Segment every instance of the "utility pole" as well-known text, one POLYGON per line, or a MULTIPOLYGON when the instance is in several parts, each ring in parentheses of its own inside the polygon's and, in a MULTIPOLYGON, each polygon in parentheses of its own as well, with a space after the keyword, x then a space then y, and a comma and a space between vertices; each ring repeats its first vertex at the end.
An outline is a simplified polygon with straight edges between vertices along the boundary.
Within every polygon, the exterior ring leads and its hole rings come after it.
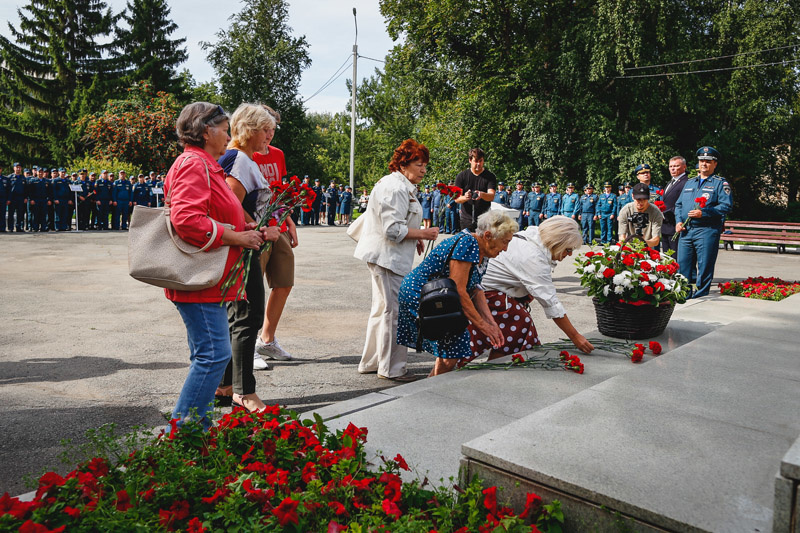
POLYGON ((353 47, 353 65, 352 88, 351 119, 350 159, 350 165, 349 180, 351 191, 355 191, 354 176, 354 161, 355 139, 356 109, 357 75, 357 61, 358 57, 357 36, 357 26, 356 9, 354 6, 353 11, 355 27, 355 39, 353 47))

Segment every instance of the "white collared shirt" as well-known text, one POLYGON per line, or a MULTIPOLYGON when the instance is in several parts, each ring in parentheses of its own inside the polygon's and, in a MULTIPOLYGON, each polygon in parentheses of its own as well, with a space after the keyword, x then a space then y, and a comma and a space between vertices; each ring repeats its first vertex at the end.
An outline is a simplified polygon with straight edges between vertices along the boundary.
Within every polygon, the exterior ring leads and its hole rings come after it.
POLYGON ((566 315, 565 309, 558 299, 552 279, 552 272, 556 265, 549 250, 542 244, 538 227, 532 226, 518 233, 509 244, 508 249, 489 261, 488 269, 483 277, 482 284, 488 290, 497 290, 513 297, 521 298, 531 295, 543 308, 547 319, 560 318, 566 315))
POLYGON ((378 180, 369 198, 366 211, 358 218, 365 217, 358 242, 353 256, 368 263, 373 263, 405 277, 412 269, 417 239, 406 239, 409 228, 420 228, 422 220, 422 209, 416 197, 416 188, 408 179, 399 172, 394 172, 378 180))

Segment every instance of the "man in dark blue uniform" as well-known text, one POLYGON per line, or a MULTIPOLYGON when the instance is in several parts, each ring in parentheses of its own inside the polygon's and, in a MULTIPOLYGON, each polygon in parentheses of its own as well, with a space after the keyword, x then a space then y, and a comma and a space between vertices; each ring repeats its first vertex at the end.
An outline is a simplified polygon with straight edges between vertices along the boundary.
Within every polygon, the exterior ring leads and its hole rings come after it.
POLYGON ((561 204, 562 196, 558 193, 557 184, 552 182, 549 186, 549 193, 546 195, 544 211, 544 219, 549 218, 561 214, 561 204))
POLYGON ((45 178, 48 172, 41 170, 38 177, 33 178, 28 182, 29 192, 29 203, 32 214, 31 230, 35 232, 47 232, 47 207, 52 204, 52 189, 50 180, 45 178))
POLYGON ((128 230, 128 221, 130 210, 130 203, 132 199, 132 187, 130 182, 127 178, 124 170, 119 170, 119 179, 113 183, 112 192, 112 203, 114 207, 113 224, 114 229, 128 230))
POLYGON ((3 169, 0 164, 0 232, 6 232, 6 213, 10 206, 9 196, 10 180, 10 176, 3 175, 3 169))
POLYGON ((518 210, 519 214, 517 220, 519 228, 522 231, 527 225, 527 213, 525 210, 525 205, 527 197, 527 193, 524 189, 524 183, 520 180, 516 180, 515 189, 510 195, 508 207, 518 210))
POLYGON ((144 174, 140 174, 137 178, 137 183, 133 186, 132 195, 133 205, 137 206, 149 207, 151 199, 151 188, 147 185, 144 174))
POLYGON ((315 197, 312 203, 311 225, 319 225, 320 209, 322 202, 324 194, 323 188, 322 188, 320 183, 320 179, 314 179, 314 185, 311 187, 315 194, 315 197))
POLYGON ((612 184, 606 181, 603 186, 605 191, 598 197, 597 209, 596 213, 600 221, 601 235, 600 240, 602 244, 608 244, 614 239, 613 228, 616 224, 616 200, 617 196, 612 192, 612 184))
MULTIPOLYGON (((456 227, 456 223, 458 220, 458 210, 460 206, 455 201, 455 197, 454 193, 449 195, 443 196, 443 201, 445 205, 443 215, 445 220, 444 224, 443 233, 452 234, 457 233, 456 227)), ((454 181, 450 181, 447 185, 451 187, 454 186, 454 181)))
POLYGON ((573 183, 567 183, 566 193, 562 196, 561 209, 560 214, 577 220, 577 209, 578 211, 580 197, 574 190, 575 187, 573 183))
POLYGON ((584 186, 584 195, 580 197, 575 211, 580 222, 582 228, 583 244, 591 244, 594 238, 595 228, 595 222, 597 219, 596 211, 598 198, 594 193, 594 188, 590 183, 584 186))
POLYGON ((538 182, 534 182, 531 186, 532 191, 527 194, 525 211, 527 212, 529 226, 538 226, 544 218, 543 213, 546 195, 541 190, 541 184, 538 182))
POLYGON ((507 208, 509 204, 509 193, 505 189, 504 182, 497 182, 498 190, 495 192, 495 196, 493 202, 497 203, 507 208))
POLYGON ((678 259, 677 252, 680 237, 674 238, 675 234, 676 219, 674 209, 677 201, 688 179, 686 160, 681 156, 676 156, 670 159, 668 168, 672 178, 670 182, 665 186, 663 194, 663 201, 665 205, 664 216, 664 220, 662 224, 662 232, 661 247, 662 251, 673 250, 673 258, 678 259))
POLYGON ((681 234, 678 246, 678 252, 680 271, 696 289, 690 297, 697 298, 708 295, 713 279, 714 269, 719 247, 720 235, 723 229, 725 216, 729 213, 732 207, 732 192, 729 183, 715 173, 720 155, 717 150, 709 146, 704 146, 697 151, 699 176, 687 180, 679 197, 675 204, 675 215, 677 222, 674 232, 681 234), (705 198, 705 207, 699 206, 698 198, 705 198))
POLYGON ((58 176, 52 180, 53 194, 53 202, 55 209, 55 226, 57 231, 66 231, 71 227, 70 206, 74 203, 72 199, 74 195, 70 190, 70 181, 66 176, 66 171, 63 167, 58 170, 58 176))
POLYGON ((55 223, 55 204, 53 195, 54 193, 54 181, 58 175, 58 168, 51 168, 49 172, 45 169, 47 179, 50 184, 51 196, 51 200, 47 207, 47 227, 49 231, 55 231, 56 228, 55 223))
POLYGON ((654 203, 656 201, 661 199, 661 188, 651 183, 652 175, 650 164, 645 163, 639 165, 635 168, 634 173, 639 182, 647 185, 650 191, 650 203, 654 203))
POLYGON ((16 232, 23 232, 24 230, 28 199, 27 194, 28 189, 27 184, 28 180, 23 173, 22 168, 19 163, 14 163, 14 173, 8 177, 8 230, 12 231, 16 228, 16 232))
POLYGON ((101 173, 100 178, 95 181, 94 186, 94 191, 97 210, 97 224, 96 228, 100 230, 108 230, 109 215, 112 199, 112 184, 109 178, 109 174, 105 169, 101 173))
POLYGON ((429 185, 424 185, 424 192, 420 195, 419 199, 422 212, 423 224, 426 229, 432 227, 432 196, 429 185))
POLYGON ((338 203, 338 191, 335 182, 331 181, 328 188, 325 193, 325 198, 327 217, 327 225, 331 227, 335 225, 336 210, 338 203))
POLYGON ((438 186, 435 186, 432 192, 432 225, 438 227, 439 227, 440 232, 443 232, 444 226, 444 216, 442 212, 443 198, 438 186))

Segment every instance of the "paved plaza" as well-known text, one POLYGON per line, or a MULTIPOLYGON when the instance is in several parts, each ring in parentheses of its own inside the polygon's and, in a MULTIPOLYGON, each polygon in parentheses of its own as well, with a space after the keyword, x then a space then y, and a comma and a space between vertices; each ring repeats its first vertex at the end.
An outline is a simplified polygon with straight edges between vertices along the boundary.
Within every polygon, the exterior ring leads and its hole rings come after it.
MULTIPOLYGON (((176 310, 157 288, 138 283, 127 275, 127 233, 89 233, 4 235, 0 240, 0 275, 4 281, 0 333, 0 426, 4 437, 0 443, 0 493, 19 494, 28 490, 21 479, 50 467, 62 472, 70 469, 58 463, 61 438, 81 440, 85 430, 113 421, 122 433, 135 425, 160 426, 175 402, 189 363, 184 327, 176 310)), ((275 363, 270 371, 257 372, 258 394, 268 403, 279 403, 299 411, 332 408, 333 404, 377 392, 394 385, 373 375, 360 375, 355 371, 362 347, 370 300, 370 285, 366 266, 352 257, 354 245, 342 228, 323 227, 300 228, 300 247, 296 249, 298 278, 277 333, 283 346, 295 356, 295 361, 275 363)), ((764 252, 720 251, 716 281, 760 275, 798 279, 800 255, 764 252)), ((556 270, 556 287, 571 319, 579 330, 587 332, 596 329, 593 307, 578 282, 572 263, 567 261, 556 270)), ((534 304, 533 310, 541 338, 546 342, 560 337, 560 332, 534 304)), ((429 355, 409 353, 411 371, 427 373, 434 362, 429 355)), ((452 442, 457 454, 464 441, 452 442)))

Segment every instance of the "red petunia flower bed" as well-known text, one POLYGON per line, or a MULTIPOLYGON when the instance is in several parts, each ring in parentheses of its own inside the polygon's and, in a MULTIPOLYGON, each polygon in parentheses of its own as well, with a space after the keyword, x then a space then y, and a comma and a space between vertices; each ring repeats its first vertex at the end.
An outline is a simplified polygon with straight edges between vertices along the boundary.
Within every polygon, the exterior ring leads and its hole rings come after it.
POLYGON ((800 283, 796 282, 788 282, 776 277, 750 277, 742 281, 732 281, 721 283, 718 286, 722 295, 730 295, 758 299, 778 301, 800 292, 800 283))
POLYGON ((560 531, 564 520, 558 500, 545 505, 537 495, 530 493, 520 514, 499 503, 497 487, 484 488, 477 478, 465 487, 429 487, 427 480, 404 482, 400 474, 410 468, 401 454, 373 465, 364 456, 367 429, 349 425, 345 430, 330 433, 321 420, 300 420, 296 414, 273 405, 261 413, 248 413, 240 408, 224 416, 208 433, 192 421, 156 436, 133 432, 120 441, 108 431, 94 433, 94 455, 64 477, 51 471, 41 476, 34 500, 26 503, 5 493, 0 500, 0 532, 121 531, 187 531, 196 533, 216 531, 365 532, 515 532, 560 531))

